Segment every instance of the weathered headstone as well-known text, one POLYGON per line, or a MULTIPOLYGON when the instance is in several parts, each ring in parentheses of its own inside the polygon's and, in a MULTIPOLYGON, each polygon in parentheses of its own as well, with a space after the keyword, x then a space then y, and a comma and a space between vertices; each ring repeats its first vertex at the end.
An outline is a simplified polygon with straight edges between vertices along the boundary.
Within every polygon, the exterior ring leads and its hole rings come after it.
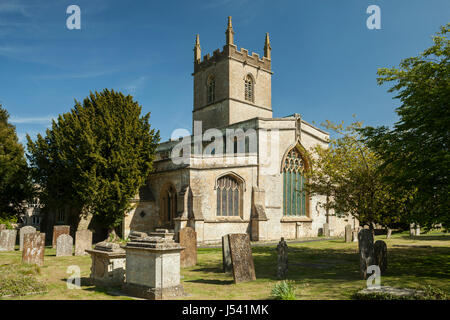
POLYGON ((86 250, 91 256, 92 261, 90 278, 94 285, 107 286, 123 285, 125 274, 126 255, 124 249, 120 248, 119 244, 108 242, 100 242, 95 245, 94 249, 88 249, 86 250))
POLYGON ((28 233, 24 234, 23 240, 22 261, 23 263, 34 264, 41 266, 44 264, 45 240, 45 233, 34 232, 36 233, 28 233))
POLYGON ((75 238, 75 256, 79 256, 89 254, 84 250, 88 250, 92 249, 92 231, 88 230, 78 230, 80 231, 76 231, 75 238))
POLYGON ((378 265, 382 274, 387 270, 387 262, 388 264, 387 257, 387 246, 385 242, 381 240, 377 240, 374 245, 374 255, 375 265, 378 265))
POLYGON ((323 236, 328 237, 330 237, 330 232, 329 225, 328 223, 324 223, 323 228, 323 236))
POLYGON ((56 248, 56 242, 59 236, 63 234, 65 234, 69 235, 70 233, 70 226, 66 225, 57 225, 59 226, 54 226, 53 230, 52 247, 55 248, 56 248))
POLYGON ((181 247, 184 247, 180 254, 180 267, 189 267, 197 265, 197 242, 196 233, 194 229, 190 227, 186 227, 179 230, 179 242, 181 247))
POLYGON ((234 279, 235 283, 256 280, 255 270, 254 265, 249 235, 247 234, 229 234, 229 242, 233 272, 234 279))
POLYGON ((389 239, 390 239, 392 234, 392 229, 388 228, 387 227, 386 238, 389 239))
POLYGON ((15 243, 16 245, 17 230, 3 230, 1 231, 0 232, 0 251, 14 251, 15 243))
POLYGON ((232 263, 230 249, 229 240, 229 236, 228 234, 222 237, 222 248, 223 268, 223 272, 232 272, 233 268, 232 267, 232 263))
POLYGON ((374 244, 372 231, 368 229, 361 229, 358 234, 358 240, 360 260, 360 273, 363 279, 367 279, 367 267, 374 264, 374 244))
POLYGON ((286 242, 283 237, 282 237, 278 245, 277 246, 277 277, 280 279, 285 279, 287 275, 288 269, 288 247, 286 242))
POLYGON ((56 245, 56 255, 57 257, 62 256, 72 256, 73 246, 73 239, 70 235, 66 234, 62 234, 57 238, 56 245))
POLYGON ((22 252, 23 248, 24 235, 30 233, 35 233, 37 229, 31 226, 26 226, 21 228, 20 227, 19 237, 20 249, 22 252))
POLYGON ((357 242, 358 240, 358 231, 354 229, 353 231, 352 229, 352 242, 357 242))
POLYGON ((347 243, 352 241, 352 228, 350 224, 347 224, 345 227, 345 242, 347 243))
POLYGON ((415 231, 415 235, 418 236, 421 234, 420 227, 419 225, 416 225, 415 231))

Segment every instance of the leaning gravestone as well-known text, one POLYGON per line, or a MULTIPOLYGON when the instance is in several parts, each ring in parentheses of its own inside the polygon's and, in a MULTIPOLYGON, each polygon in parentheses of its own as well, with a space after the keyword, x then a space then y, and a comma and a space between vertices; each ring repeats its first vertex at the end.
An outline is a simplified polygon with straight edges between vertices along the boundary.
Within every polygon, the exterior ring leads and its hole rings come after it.
POLYGON ((186 227, 179 230, 179 242, 181 247, 184 247, 180 254, 180 267, 189 267, 197 265, 197 242, 196 233, 192 227, 186 227))
POLYGON ((347 224, 345 227, 345 242, 347 243, 352 242, 352 228, 350 224, 347 224))
POLYGON ((91 250, 92 248, 92 231, 88 230, 80 230, 75 232, 75 256, 87 255, 88 253, 84 250, 91 250))
POLYGON ((37 229, 31 226, 26 226, 21 228, 20 229, 19 237, 20 245, 20 251, 24 250, 23 249, 23 247, 24 235, 30 233, 35 233, 37 229))
POLYGON ((377 240, 374 245, 374 256, 375 264, 378 265, 382 274, 387 270, 387 246, 385 242, 381 240, 377 240))
POLYGON ((57 238, 56 245, 56 256, 72 256, 73 246, 73 239, 70 235, 66 234, 62 234, 57 238))
POLYGON ((256 280, 255 270, 254 265, 249 235, 247 234, 229 234, 229 242, 231 257, 233 272, 234 279, 235 283, 256 280))
POLYGON ((280 279, 285 279, 287 275, 288 267, 288 247, 286 242, 283 237, 282 237, 278 245, 277 246, 277 277, 280 279))
POLYGON ((223 267, 223 272, 232 272, 233 268, 232 267, 232 263, 230 250, 229 239, 229 235, 226 235, 222 237, 222 247, 223 267))
POLYGON ((358 240, 360 260, 360 273, 363 279, 367 279, 367 267, 374 264, 374 244, 372 231, 368 229, 361 229, 358 234, 358 240))
POLYGON ((3 230, 1 231, 0 232, 0 251, 14 251, 14 249, 16 242, 17 230, 3 230))
POLYGON ((45 233, 34 232, 36 233, 28 233, 24 234, 23 242, 22 259, 22 263, 35 264, 41 267, 44 263, 45 241, 45 233))
POLYGON ((323 228, 323 236, 328 237, 330 237, 330 232, 329 225, 328 223, 324 223, 323 228))
POLYGON ((55 248, 56 248, 56 242, 59 236, 63 234, 65 234, 69 235, 70 233, 70 226, 66 225, 57 225, 59 226, 54 226, 53 230, 53 234, 52 247, 55 248))

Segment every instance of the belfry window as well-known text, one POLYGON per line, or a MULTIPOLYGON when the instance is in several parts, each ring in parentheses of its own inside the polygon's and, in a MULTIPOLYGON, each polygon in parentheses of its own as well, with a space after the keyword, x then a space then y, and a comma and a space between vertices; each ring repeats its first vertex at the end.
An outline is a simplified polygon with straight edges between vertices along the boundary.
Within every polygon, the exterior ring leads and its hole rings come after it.
POLYGON ((217 184, 217 216, 239 216, 240 211, 241 195, 242 186, 236 179, 231 176, 227 175, 218 179, 217 184))
POLYGON ((283 212, 284 216, 307 216, 307 204, 308 198, 305 190, 304 189, 304 185, 306 181, 304 174, 305 170, 305 164, 303 158, 296 148, 293 148, 288 154, 285 159, 282 172, 283 176, 283 212))
POLYGON ((247 75, 245 79, 245 100, 252 102, 254 101, 254 85, 252 77, 249 75, 247 75))
POLYGON ((207 102, 209 103, 213 103, 215 99, 215 78, 212 76, 211 75, 208 79, 207 86, 207 102))

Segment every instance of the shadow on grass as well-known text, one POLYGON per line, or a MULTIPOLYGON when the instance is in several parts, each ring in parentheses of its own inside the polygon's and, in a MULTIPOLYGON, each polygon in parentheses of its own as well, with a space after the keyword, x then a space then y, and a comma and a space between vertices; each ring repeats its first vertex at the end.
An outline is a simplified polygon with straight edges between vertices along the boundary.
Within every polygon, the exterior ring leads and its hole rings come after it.
POLYGON ((444 234, 442 235, 433 235, 427 236, 423 235, 419 236, 411 236, 407 235, 401 236, 402 239, 409 240, 413 240, 432 241, 450 241, 450 235, 444 234))
POLYGON ((223 271, 222 266, 218 267, 209 267, 199 268, 191 270, 189 271, 198 272, 215 273, 223 273, 223 271))
POLYGON ((199 279, 195 280, 187 280, 183 282, 201 283, 207 284, 222 285, 229 285, 234 283, 234 281, 232 280, 228 280, 210 279, 199 279))

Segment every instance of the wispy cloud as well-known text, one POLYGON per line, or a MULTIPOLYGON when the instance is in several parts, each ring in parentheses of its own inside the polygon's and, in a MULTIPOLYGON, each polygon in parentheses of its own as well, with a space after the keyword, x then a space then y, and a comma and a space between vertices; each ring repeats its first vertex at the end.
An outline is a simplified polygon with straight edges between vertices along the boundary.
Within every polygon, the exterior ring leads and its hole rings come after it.
POLYGON ((38 75, 34 75, 30 78, 37 79, 43 79, 41 80, 50 79, 48 80, 55 79, 74 79, 91 78, 103 76, 112 74, 121 71, 118 69, 112 69, 108 70, 92 71, 87 72, 75 73, 70 73, 70 72, 59 74, 38 75))
POLYGON ((37 117, 12 117, 8 120, 12 123, 17 124, 48 124, 53 120, 51 119, 56 119, 56 117, 52 115, 47 115, 49 116, 37 117))
POLYGON ((135 94, 138 90, 142 88, 149 77, 147 76, 142 76, 132 81, 123 87, 124 89, 130 93, 135 94))

